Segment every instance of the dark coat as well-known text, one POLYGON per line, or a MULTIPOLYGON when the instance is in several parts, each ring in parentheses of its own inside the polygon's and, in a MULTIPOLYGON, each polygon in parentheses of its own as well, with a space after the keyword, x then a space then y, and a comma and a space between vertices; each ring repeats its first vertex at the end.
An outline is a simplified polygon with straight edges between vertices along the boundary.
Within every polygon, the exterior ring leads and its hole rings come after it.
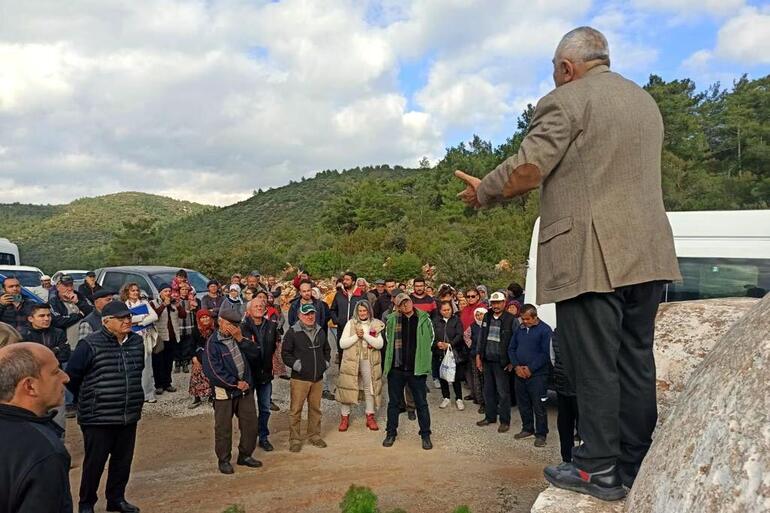
POLYGON ((366 294, 361 294, 360 290, 356 289, 353 296, 351 297, 341 291, 337 291, 334 297, 332 304, 330 308, 332 320, 338 327, 337 330, 338 340, 344 330, 344 328, 348 321, 355 314, 355 305, 359 302, 368 300, 366 294))
MULTIPOLYGON (((509 364, 508 349, 508 345, 514 331, 518 325, 518 321, 515 316, 504 310, 500 318, 501 323, 499 362, 503 368, 509 364)), ((482 330, 479 341, 478 353, 481 357, 483 361, 489 361, 488 340, 489 323, 494 313, 490 310, 485 315, 482 324, 482 330)))
POLYGON ((441 341, 448 341, 453 349, 456 363, 461 364, 468 360, 468 349, 464 341, 462 326, 458 315, 452 315, 445 323, 442 318, 433 318, 434 334, 434 340, 432 348, 434 357, 442 360, 447 350, 442 350, 437 347, 437 343, 441 341))
POLYGON ((136 423, 140 420, 144 399, 144 394, 142 386, 142 372, 144 368, 144 343, 142 337, 134 332, 130 333, 122 344, 104 326, 99 331, 92 333, 80 341, 65 367, 71 381, 66 385, 76 398, 78 410, 78 424, 83 425, 118 425, 123 426, 136 423))
POLYGON ((17 310, 15 303, 7 305, 0 304, 0 321, 9 325, 19 330, 29 324, 27 318, 31 308, 34 303, 27 299, 22 299, 17 310))
POLYGON ((64 364, 69 360, 71 353, 71 348, 67 340, 66 333, 62 330, 52 326, 47 329, 41 330, 34 329, 31 327, 24 327, 19 331, 22 336, 22 340, 27 341, 31 341, 39 343, 47 347, 53 352, 60 364, 64 364))
MULTIPOLYGON (((239 381, 237 369, 235 362, 228 348, 220 339, 221 335, 219 331, 215 331, 209 338, 203 351, 199 353, 199 357, 202 361, 203 370, 212 387, 218 387, 225 390, 229 399, 240 397, 244 394, 237 386, 239 381)), ((244 360, 245 366, 243 380, 247 382, 251 388, 254 386, 249 365, 244 354, 244 360)), ((238 344, 239 350, 241 346, 245 341, 238 344)))
POLYGON ((58 291, 54 287, 50 293, 48 302, 51 308, 53 318, 52 322, 55 327, 66 331, 66 329, 82 320, 86 316, 91 313, 93 307, 84 296, 76 292, 75 293, 77 297, 76 304, 81 313, 69 313, 66 306, 59 296, 58 291))
POLYGON ((289 328, 284 337, 282 348, 282 358, 285 364, 292 368, 291 378, 314 382, 320 381, 330 362, 331 352, 325 332, 319 328, 316 332, 312 341, 298 322, 289 328))
POLYGON ((558 339, 558 328, 552 333, 551 342, 554 354, 553 371, 553 382, 555 391, 559 394, 566 396, 575 396, 576 392, 567 375, 561 359, 560 350, 558 339))
POLYGON ((0 404, 0 463, 0 511, 10 513, 71 513, 73 509, 69 483, 69 473, 71 458, 60 437, 64 430, 52 421, 53 413, 41 418, 29 410, 6 404, 0 404))
POLYGON ((101 291, 103 287, 99 284, 95 283, 93 289, 89 287, 87 282, 84 281, 77 289, 78 294, 85 298, 92 303, 94 302, 93 296, 96 292, 101 291))
POLYGON ((273 378, 273 357, 279 340, 276 322, 266 319, 258 327, 251 318, 246 318, 241 324, 241 332, 246 340, 239 345, 250 367, 255 386, 271 382, 273 378))

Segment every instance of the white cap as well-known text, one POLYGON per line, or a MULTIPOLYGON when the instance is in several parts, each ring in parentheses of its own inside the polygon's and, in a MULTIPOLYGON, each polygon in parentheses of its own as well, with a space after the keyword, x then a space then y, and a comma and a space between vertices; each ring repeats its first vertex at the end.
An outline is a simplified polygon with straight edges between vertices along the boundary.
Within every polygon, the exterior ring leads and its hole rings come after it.
POLYGON ((492 294, 489 299, 490 302, 502 301, 506 301, 506 297, 505 296, 502 292, 498 291, 497 291, 493 293, 492 294))
POLYGON ((236 284, 232 284, 229 286, 229 290, 231 291, 234 290, 238 292, 242 291, 241 290, 240 286, 236 284))
POLYGON ((41 281, 48 280, 50 281, 51 279, 52 278, 48 275, 42 275, 40 279, 41 281))

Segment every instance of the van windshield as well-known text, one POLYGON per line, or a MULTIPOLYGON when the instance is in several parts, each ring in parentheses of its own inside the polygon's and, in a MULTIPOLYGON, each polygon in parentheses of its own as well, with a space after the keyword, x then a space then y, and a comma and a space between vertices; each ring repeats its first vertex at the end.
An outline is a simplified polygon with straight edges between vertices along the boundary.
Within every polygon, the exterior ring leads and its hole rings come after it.
POLYGON ((41 285, 40 278, 42 274, 36 271, 18 271, 6 269, 0 269, 0 273, 8 277, 16 277, 24 287, 38 287, 41 285))

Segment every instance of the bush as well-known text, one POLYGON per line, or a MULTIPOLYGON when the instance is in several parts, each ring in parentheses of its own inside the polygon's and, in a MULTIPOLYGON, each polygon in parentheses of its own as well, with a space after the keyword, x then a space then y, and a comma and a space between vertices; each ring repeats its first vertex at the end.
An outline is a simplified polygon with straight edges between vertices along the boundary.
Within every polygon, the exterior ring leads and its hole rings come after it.
POLYGON ((225 513, 246 513, 244 506, 233 504, 229 506, 222 512, 225 513))
POLYGON ((340 509, 342 513, 380 513, 377 504, 377 496, 368 488, 351 485, 340 504, 340 509))

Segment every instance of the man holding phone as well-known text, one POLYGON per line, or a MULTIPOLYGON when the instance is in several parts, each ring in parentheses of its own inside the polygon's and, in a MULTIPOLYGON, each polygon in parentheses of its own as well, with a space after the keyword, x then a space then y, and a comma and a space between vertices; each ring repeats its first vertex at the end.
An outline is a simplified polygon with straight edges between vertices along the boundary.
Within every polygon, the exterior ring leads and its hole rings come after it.
POLYGON ((3 291, 0 297, 0 321, 19 329, 26 327, 28 324, 27 316, 30 305, 30 301, 23 298, 21 294, 21 284, 19 280, 12 276, 8 276, 3 280, 2 285, 3 291))

